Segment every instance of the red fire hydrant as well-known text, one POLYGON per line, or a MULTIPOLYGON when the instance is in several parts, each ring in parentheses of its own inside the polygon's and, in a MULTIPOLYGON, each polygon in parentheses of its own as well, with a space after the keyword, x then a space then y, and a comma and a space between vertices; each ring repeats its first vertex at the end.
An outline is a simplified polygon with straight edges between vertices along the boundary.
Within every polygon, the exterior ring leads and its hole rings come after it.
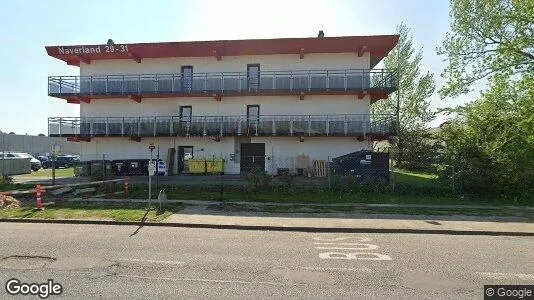
POLYGON ((44 191, 44 190, 41 185, 36 185, 35 189, 36 193, 36 209, 40 210, 44 210, 45 209, 43 205, 42 198, 42 194, 44 191))

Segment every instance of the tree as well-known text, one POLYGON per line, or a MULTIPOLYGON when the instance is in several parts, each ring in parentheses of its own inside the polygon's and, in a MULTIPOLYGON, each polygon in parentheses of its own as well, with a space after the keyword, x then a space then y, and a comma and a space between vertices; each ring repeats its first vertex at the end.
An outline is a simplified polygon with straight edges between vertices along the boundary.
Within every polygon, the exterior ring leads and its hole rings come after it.
POLYGON ((397 70, 398 87, 397 91, 391 94, 387 100, 381 100, 374 104, 372 109, 374 114, 398 114, 398 133, 397 138, 391 141, 397 148, 395 159, 397 166, 402 167, 409 166, 408 157, 414 157, 417 155, 406 155, 409 153, 416 153, 415 149, 407 149, 414 145, 421 146, 416 140, 421 139, 426 129, 427 123, 434 119, 435 115, 430 109, 430 103, 429 98, 435 90, 433 75, 429 72, 422 74, 420 68, 422 57, 422 50, 417 51, 414 49, 413 40, 410 34, 410 30, 405 24, 401 24, 396 28, 399 35, 399 42, 389 55, 385 58, 384 63, 385 68, 397 70))
POLYGON ((446 145, 444 153, 445 165, 449 166, 445 173, 450 175, 453 171, 459 192, 481 195, 495 195, 525 199, 532 198, 534 191, 534 128, 534 86, 532 78, 523 78, 517 81, 510 81, 504 77, 497 76, 493 79, 491 89, 483 93, 482 98, 474 102, 452 110, 455 117, 443 130, 442 137, 446 145))
POLYGON ((452 20, 450 34, 448 32, 442 48, 437 49, 438 54, 446 56, 447 67, 442 75, 446 81, 445 85, 440 91, 441 97, 456 96, 469 91, 473 83, 481 79, 497 75, 507 77, 519 74, 534 73, 534 0, 452 0, 450 16, 452 20))
POLYGON ((490 84, 489 88, 482 93, 480 99, 466 105, 444 110, 454 117, 441 133, 446 146, 443 153, 445 170, 441 178, 454 178, 458 192, 480 195, 496 195, 518 199, 531 199, 534 192, 534 102, 534 0, 451 0, 451 29, 438 53, 446 56, 448 65, 443 75, 447 82, 440 92, 442 97, 455 96, 469 91, 474 82, 487 78, 490 84))

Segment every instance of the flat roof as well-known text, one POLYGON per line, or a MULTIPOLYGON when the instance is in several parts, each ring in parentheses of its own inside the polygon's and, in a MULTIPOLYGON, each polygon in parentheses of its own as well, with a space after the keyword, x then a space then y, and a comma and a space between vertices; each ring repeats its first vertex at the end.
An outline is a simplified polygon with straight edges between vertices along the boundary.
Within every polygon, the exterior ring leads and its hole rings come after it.
POLYGON ((45 46, 48 55, 66 62, 67 64, 79 66, 80 62, 89 63, 94 60, 133 59, 140 63, 143 58, 196 57, 214 57, 219 60, 226 56, 257 55, 297 54, 301 57, 313 53, 357 53, 361 55, 365 52, 369 52, 371 56, 371 67, 373 67, 389 53, 399 41, 399 35, 376 35, 372 36, 349 36, 314 38, 288 38, 266 39, 228 40, 202 41, 143 43, 86 45, 45 46))

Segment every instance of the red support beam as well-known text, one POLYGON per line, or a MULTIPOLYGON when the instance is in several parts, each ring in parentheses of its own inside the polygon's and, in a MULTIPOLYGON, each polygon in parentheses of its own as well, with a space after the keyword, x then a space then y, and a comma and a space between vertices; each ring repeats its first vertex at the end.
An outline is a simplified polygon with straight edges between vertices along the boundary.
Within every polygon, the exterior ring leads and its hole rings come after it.
POLYGON ((212 50, 212 51, 213 56, 218 60, 216 61, 221 61, 222 57, 219 51, 216 50, 212 50))
POLYGON ((79 102, 77 103, 83 102, 89 104, 91 100, 90 99, 89 97, 85 97, 79 96, 81 97, 77 97, 79 98, 79 102))
POLYGON ((135 61, 138 63, 141 63, 142 59, 140 56, 133 52, 129 52, 128 55, 129 56, 135 61))
POLYGON ((222 95, 220 94, 213 94, 212 97, 217 101, 221 101, 222 99, 222 95))
POLYGON ((142 99, 143 98, 139 95, 130 95, 130 98, 134 101, 138 103, 141 103, 142 99))
POLYGON ((80 104, 80 100, 77 98, 72 98, 70 97, 66 99, 67 101, 67 103, 74 104, 80 104))
POLYGON ((359 57, 363 56, 363 55, 367 50, 367 46, 363 46, 359 48, 358 51, 358 55, 359 57))
POLYGON ((85 63, 86 64, 90 64, 91 62, 91 60, 90 59, 83 55, 77 55, 78 60, 85 63))

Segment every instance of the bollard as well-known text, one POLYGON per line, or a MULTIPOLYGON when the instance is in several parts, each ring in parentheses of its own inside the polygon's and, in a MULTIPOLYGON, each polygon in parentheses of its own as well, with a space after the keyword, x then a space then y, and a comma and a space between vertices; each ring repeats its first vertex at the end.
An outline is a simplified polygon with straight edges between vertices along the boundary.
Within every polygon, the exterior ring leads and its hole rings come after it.
POLYGON ((129 191, 128 180, 130 178, 126 177, 125 176, 124 183, 124 194, 127 195, 129 191))
POLYGON ((167 200, 167 196, 164 190, 162 190, 164 189, 160 190, 158 197, 159 203, 159 209, 161 212, 162 202, 166 204, 167 200))
POLYGON ((43 190, 41 186, 42 185, 36 185, 35 192, 36 190, 36 209, 40 210, 44 210, 43 204, 42 201, 42 194, 43 190))

